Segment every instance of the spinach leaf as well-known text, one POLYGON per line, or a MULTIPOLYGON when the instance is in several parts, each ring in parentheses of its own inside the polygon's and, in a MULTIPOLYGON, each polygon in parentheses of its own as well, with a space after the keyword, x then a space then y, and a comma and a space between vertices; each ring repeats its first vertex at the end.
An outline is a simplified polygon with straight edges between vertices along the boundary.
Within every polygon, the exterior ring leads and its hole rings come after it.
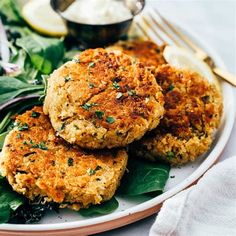
POLYGON ((122 181, 119 190, 118 190, 120 194, 133 196, 143 194, 154 192, 158 194, 160 194, 163 190, 169 175, 170 166, 166 164, 156 163, 152 163, 147 161, 141 160, 139 160, 135 158, 130 158, 130 160, 127 167, 129 171, 122 179, 122 181))
POLYGON ((93 205, 86 209, 80 209, 79 213, 83 216, 85 217, 97 215, 103 215, 108 214, 114 211, 118 208, 119 204, 117 200, 116 200, 114 196, 111 200, 101 203, 103 204, 97 205, 93 205))
POLYGON ((3 223, 9 222, 8 221, 10 217, 10 209, 9 205, 0 204, 0 224, 3 223))
POLYGON ((41 78, 41 74, 31 62, 31 61, 27 53, 22 49, 21 48, 11 59, 11 63, 18 65, 20 69, 20 73, 16 76, 17 78, 24 82, 31 83, 40 83, 41 78))
POLYGON ((18 79, 11 77, 5 76, 1 76, 0 79, 0 104, 2 104, 7 101, 18 96, 19 95, 24 93, 24 94, 39 93, 45 90, 43 85, 34 85, 23 82, 18 79))
POLYGON ((10 218, 11 213, 12 211, 16 211, 18 207, 22 205, 24 202, 24 198, 12 190, 10 186, 6 181, 5 179, 0 179, 0 223, 7 223, 10 218))
POLYGON ((33 33, 33 34, 20 38, 16 40, 16 45, 21 48, 25 50, 28 54, 30 58, 33 65, 41 72, 45 74, 49 74, 51 73, 53 69, 55 69, 62 60, 64 55, 64 44, 62 39, 48 38, 37 35, 33 33))

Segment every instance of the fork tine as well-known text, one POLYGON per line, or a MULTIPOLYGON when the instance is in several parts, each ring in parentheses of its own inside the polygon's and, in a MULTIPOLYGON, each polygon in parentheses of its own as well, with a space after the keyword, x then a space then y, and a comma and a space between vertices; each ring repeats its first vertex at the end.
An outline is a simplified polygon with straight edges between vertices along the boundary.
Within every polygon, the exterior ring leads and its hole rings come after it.
POLYGON ((137 26, 137 27, 148 40, 151 40, 151 38, 148 34, 140 24, 139 22, 135 22, 135 26, 137 26))
POLYGON ((142 16, 142 19, 149 28, 150 29, 151 29, 154 34, 159 38, 162 43, 166 43, 162 36, 160 35, 156 29, 157 28, 153 28, 151 24, 149 22, 145 16, 142 16))
MULTIPOLYGON (((163 27, 153 15, 149 13, 149 16, 155 25, 169 38, 173 41, 176 45, 181 46, 179 42, 163 27)), ((151 29, 154 31, 154 29, 156 29, 155 27, 151 29)))
POLYGON ((154 11, 161 19, 169 28, 172 32, 176 35, 187 45, 194 51, 198 54, 198 56, 202 58, 202 59, 206 59, 208 57, 206 53, 194 43, 186 36, 176 29, 168 20, 163 17, 157 9, 154 9, 154 11))

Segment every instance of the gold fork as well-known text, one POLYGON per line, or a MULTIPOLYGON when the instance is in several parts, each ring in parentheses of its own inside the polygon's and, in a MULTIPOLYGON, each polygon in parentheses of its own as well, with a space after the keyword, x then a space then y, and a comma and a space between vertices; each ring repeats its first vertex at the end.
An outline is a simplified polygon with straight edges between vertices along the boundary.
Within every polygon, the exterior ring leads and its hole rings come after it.
POLYGON ((140 21, 135 22, 138 27, 146 37, 150 40, 152 39, 151 35, 155 35, 159 40, 163 44, 168 44, 168 42, 172 42, 172 44, 192 50, 196 55, 200 59, 206 62, 211 68, 214 74, 235 86, 236 86, 236 77, 228 72, 227 72, 216 66, 215 66, 214 62, 210 56, 202 49, 198 46, 189 38, 181 32, 172 24, 166 19, 155 9, 153 11, 149 11, 146 15, 141 15, 142 25, 140 21))

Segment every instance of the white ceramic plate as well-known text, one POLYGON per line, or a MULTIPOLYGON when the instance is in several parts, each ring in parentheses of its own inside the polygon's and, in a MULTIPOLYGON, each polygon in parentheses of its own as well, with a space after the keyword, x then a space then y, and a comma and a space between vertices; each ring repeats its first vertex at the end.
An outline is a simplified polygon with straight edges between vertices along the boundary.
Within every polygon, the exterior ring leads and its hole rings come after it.
MULTIPOLYGON (((221 82, 221 86, 224 99, 224 113, 221 126, 216 135, 216 138, 210 151, 196 161, 180 168, 172 168, 169 176, 176 176, 173 178, 169 178, 164 193, 152 199, 148 198, 118 198, 120 205, 116 211, 108 215, 98 217, 88 218, 81 217, 79 214, 70 210, 60 210, 60 214, 54 213, 50 213, 43 218, 40 223, 27 225, 11 224, 0 224, 0 235, 41 235, 43 230, 48 235, 80 235, 91 234, 108 230, 125 225, 146 217, 158 211, 164 201, 182 190, 193 184, 215 163, 223 150, 229 138, 233 125, 235 117, 235 104, 232 87, 228 84, 224 82, 221 82)), ((179 28, 189 36, 211 55, 217 65, 224 68, 224 63, 210 47, 204 43, 195 35, 182 27, 179 28)))

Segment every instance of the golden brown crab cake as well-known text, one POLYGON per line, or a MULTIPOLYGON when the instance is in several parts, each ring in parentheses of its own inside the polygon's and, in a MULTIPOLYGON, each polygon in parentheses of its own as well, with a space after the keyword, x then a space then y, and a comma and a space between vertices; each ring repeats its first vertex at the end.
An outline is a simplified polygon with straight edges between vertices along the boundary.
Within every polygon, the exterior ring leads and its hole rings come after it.
POLYGON ((153 42, 151 41, 132 40, 130 41, 120 41, 112 46, 108 47, 109 50, 117 50, 121 51, 126 54, 138 59, 140 61, 146 66, 148 67, 155 68, 163 64, 167 64, 163 56, 163 52, 165 45, 159 46, 153 42))
POLYGON ((165 114, 158 127, 132 146, 132 150, 139 156, 147 158, 151 160, 161 159, 174 165, 181 165, 190 161, 194 161, 199 156, 209 149, 213 140, 213 135, 218 126, 219 126, 223 108, 221 95, 214 85, 211 84, 199 75, 198 74, 173 68, 168 65, 163 65, 157 69, 157 82, 162 87, 165 100, 165 114))
POLYGON ((155 128, 158 124, 164 112, 163 104, 164 104, 163 94, 153 75, 145 68, 143 64, 136 62, 133 58, 119 52, 109 52, 103 49, 91 49, 83 52, 72 61, 68 62, 54 72, 49 79, 47 93, 45 100, 44 109, 45 114, 49 114, 52 125, 59 135, 67 141, 78 145, 84 148, 95 149, 121 147, 141 138, 146 132, 155 128))
POLYGON ((16 192, 24 195, 32 200, 36 198, 43 198, 47 201, 52 201, 60 204, 61 207, 69 207, 76 210, 87 207, 91 204, 98 204, 111 198, 114 194, 119 184, 126 167, 127 161, 127 152, 121 149, 105 151, 86 151, 74 146, 70 145, 60 138, 56 137, 53 129, 47 116, 45 116, 41 107, 36 107, 16 118, 16 127, 7 135, 0 160, 0 171, 8 180, 10 184, 16 192))

